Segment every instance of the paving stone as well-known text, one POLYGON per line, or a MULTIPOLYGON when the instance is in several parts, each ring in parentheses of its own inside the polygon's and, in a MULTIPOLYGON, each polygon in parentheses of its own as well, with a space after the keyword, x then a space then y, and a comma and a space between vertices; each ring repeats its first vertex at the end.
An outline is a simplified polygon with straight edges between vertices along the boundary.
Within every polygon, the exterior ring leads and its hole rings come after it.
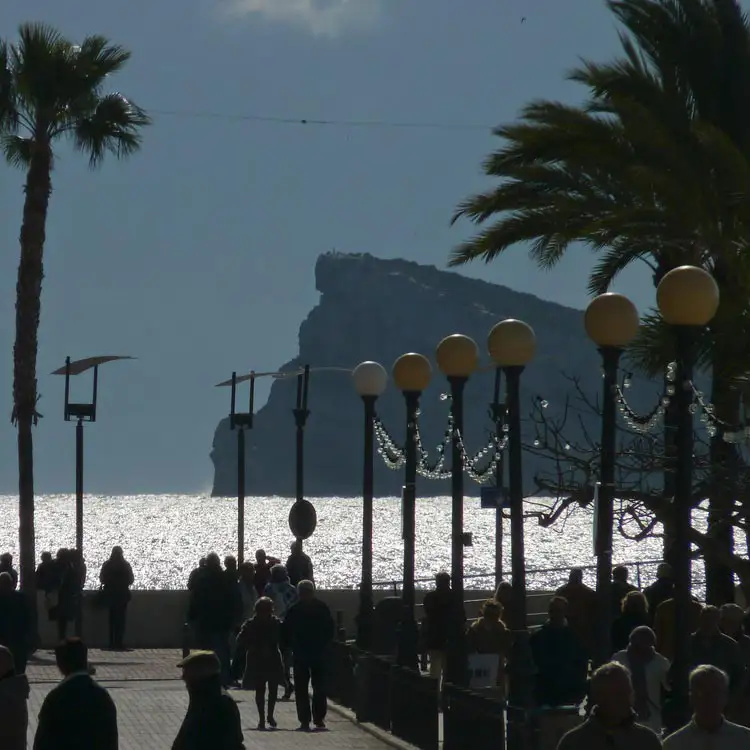
MULTIPOLYGON (((110 692, 117 706, 120 737, 120 750, 158 750, 170 748, 187 709, 188 698, 176 665, 182 655, 176 651, 142 651, 124 652, 91 651, 91 662, 97 666, 97 678, 110 692)), ((257 715, 252 692, 234 690, 229 692, 237 702, 240 709, 247 750, 383 750, 387 744, 365 732, 350 721, 332 712, 327 717, 328 731, 303 734, 295 731, 298 724, 293 702, 277 704, 276 716, 279 726, 278 730, 256 731, 257 715)), ((54 665, 54 655, 49 652, 39 652, 27 670, 31 684, 29 741, 31 745, 36 727, 36 719, 44 697, 60 678, 54 665)))

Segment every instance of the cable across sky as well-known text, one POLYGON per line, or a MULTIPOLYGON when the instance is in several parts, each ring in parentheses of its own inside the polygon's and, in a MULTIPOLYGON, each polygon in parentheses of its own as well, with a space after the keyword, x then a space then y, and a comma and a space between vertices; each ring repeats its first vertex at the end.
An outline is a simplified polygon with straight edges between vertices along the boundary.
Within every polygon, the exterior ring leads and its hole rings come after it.
POLYGON ((495 126, 468 123, 429 121, 411 121, 330 119, 295 117, 287 117, 255 114, 225 113, 206 111, 180 110, 147 109, 148 114, 156 116, 196 119, 209 119, 242 122, 251 122, 303 126, 320 126, 346 128, 411 129, 420 130, 469 131, 490 133, 495 126))

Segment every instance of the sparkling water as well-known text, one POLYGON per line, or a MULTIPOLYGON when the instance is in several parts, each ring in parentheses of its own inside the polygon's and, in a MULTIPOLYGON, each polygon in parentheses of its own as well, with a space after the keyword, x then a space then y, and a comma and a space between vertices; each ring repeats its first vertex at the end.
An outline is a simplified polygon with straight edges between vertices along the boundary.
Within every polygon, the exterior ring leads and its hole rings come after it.
MULTIPOLYGON (((134 570, 136 589, 183 589, 189 573, 200 557, 213 550, 221 556, 237 553, 237 499, 214 498, 203 495, 172 495, 96 496, 85 496, 84 519, 84 552, 88 568, 88 587, 97 587, 99 569, 114 545, 121 545, 134 570)), ((362 523, 361 498, 310 498, 317 510, 318 524, 314 535, 304 545, 315 566, 316 582, 323 588, 357 588, 360 576, 362 523)), ((552 588, 564 584, 570 566, 593 566, 592 512, 578 508, 549 528, 542 528, 534 517, 526 520, 525 548, 529 588, 552 588)), ((419 499, 417 505, 416 577, 429 580, 437 571, 450 570, 451 498, 419 499)), ((285 561, 292 538, 287 519, 292 500, 275 497, 246 498, 246 558, 252 558, 256 549, 261 548, 285 561)), ((399 498, 383 498, 374 500, 374 580, 382 583, 401 579, 403 551, 399 498)), ((480 508, 479 499, 465 500, 465 530, 472 533, 473 545, 465 549, 465 575, 486 575, 466 582, 467 587, 488 588, 494 585, 495 511, 480 508)), ((47 495, 36 498, 36 553, 75 545, 75 501, 73 495, 47 495)), ((636 543, 615 535, 614 562, 659 561, 662 548, 661 539, 647 539, 636 543)), ((0 514, 11 522, 0 526, 0 551, 11 551, 17 560, 17 498, 0 495, 0 514)), ((504 570, 510 572, 509 521, 505 520, 504 570)), ((653 563, 640 568, 644 583, 653 580, 653 563)), ((702 578, 702 566, 695 566, 696 582, 702 578)), ((594 583, 594 571, 587 571, 588 583, 594 583)), ((533 501, 540 509, 549 501, 533 501)), ((636 566, 631 569, 631 579, 636 581, 636 566)))

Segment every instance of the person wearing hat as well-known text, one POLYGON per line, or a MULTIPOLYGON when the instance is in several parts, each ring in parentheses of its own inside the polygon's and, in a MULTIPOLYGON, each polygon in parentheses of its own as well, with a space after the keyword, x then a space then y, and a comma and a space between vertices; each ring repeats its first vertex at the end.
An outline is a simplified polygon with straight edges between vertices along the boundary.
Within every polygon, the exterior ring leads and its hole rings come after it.
POLYGON ((244 740, 239 710, 235 702, 222 688, 221 665, 216 654, 211 651, 194 651, 177 664, 182 670, 182 677, 188 691, 189 701, 187 712, 171 750, 245 750, 244 740))

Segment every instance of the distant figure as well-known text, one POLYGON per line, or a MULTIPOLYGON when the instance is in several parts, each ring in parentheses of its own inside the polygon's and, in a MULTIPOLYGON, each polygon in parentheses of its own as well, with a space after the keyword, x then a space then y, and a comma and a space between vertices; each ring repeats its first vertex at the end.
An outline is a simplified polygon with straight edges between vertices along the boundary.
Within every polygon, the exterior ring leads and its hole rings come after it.
POLYGON ((246 667, 242 683, 244 689, 255 689, 255 698, 258 715, 258 730, 266 729, 266 721, 271 728, 276 728, 277 724, 273 715, 278 695, 278 687, 284 680, 284 672, 280 647, 282 622, 274 615, 274 604, 268 597, 262 597, 256 603, 254 616, 244 624, 239 633, 238 640, 246 649, 246 667), (266 712, 266 687, 268 691, 268 703, 266 712))
POLYGON ((298 539, 291 543, 291 553, 286 562, 286 567, 289 577, 290 582, 294 587, 302 580, 310 580, 314 582, 313 569, 312 561, 308 555, 303 552, 302 544, 298 539))
POLYGON ((457 598, 452 588, 450 575, 446 572, 439 572, 435 578, 436 588, 425 595, 423 602, 424 618, 422 626, 422 637, 429 655, 430 665, 430 676, 441 681, 445 675, 447 656, 449 649, 464 636, 466 619, 463 604, 457 598))
POLYGON ((627 648, 630 642, 630 636, 634 629, 643 626, 650 626, 651 619, 648 610, 648 603, 644 594, 636 590, 627 594, 623 599, 621 605, 621 612, 612 624, 612 647, 614 652, 620 651, 627 648))
POLYGON ((664 750, 744 750, 750 747, 750 730, 725 720, 724 713, 730 697, 729 677, 715 666, 701 665, 690 674, 690 699, 693 710, 693 716, 690 723, 665 739, 663 745, 664 750))
POLYGON ((205 570, 207 559, 204 557, 199 560, 197 567, 192 570, 188 578, 187 587, 187 591, 192 592, 193 591, 199 578, 205 570))
POLYGON ((221 666, 216 654, 210 651, 194 651, 177 665, 183 669, 182 678, 186 686, 189 697, 189 705, 183 722, 172 746, 172 750, 245 750, 244 740, 239 710, 235 702, 222 688, 221 666))
POLYGON ((280 563, 280 560, 267 555, 264 549, 260 549, 256 551, 255 580, 256 591, 259 597, 264 595, 265 587, 270 581, 270 570, 272 566, 280 563))
POLYGON ((239 566, 239 586, 242 603, 243 616, 242 617, 243 622, 253 616, 255 603, 259 597, 255 588, 255 571, 253 563, 245 562, 239 566))
POLYGON ((122 547, 114 546, 110 557, 102 566, 100 574, 100 582, 103 588, 104 597, 109 613, 109 649, 123 649, 127 607, 131 598, 130 587, 134 582, 134 576, 131 565, 124 557, 122 547))
POLYGON ((18 673, 25 673, 31 642, 31 615, 26 597, 23 593, 15 589, 10 573, 6 572, 0 573, 0 644, 5 646, 12 652, 14 665, 18 673))
POLYGON ((598 611, 598 597, 594 590, 583 583, 583 571, 579 568, 574 568, 570 571, 568 583, 557 590, 554 595, 564 598, 567 602, 567 617, 569 626, 576 635, 590 657, 596 652, 598 611))
MULTIPOLYGON (((654 614, 654 623, 653 627, 657 640, 656 650, 672 662, 675 655, 675 634, 676 630, 675 621, 675 600, 671 598, 661 602, 654 614)), ((691 599, 689 621, 683 625, 692 633, 698 628, 700 616, 703 608, 699 602, 691 599)))
POLYGON ((502 611, 502 620, 510 630, 515 629, 515 622, 513 614, 513 591, 512 584, 506 581, 501 581, 497 587, 493 598, 501 605, 502 611))
POLYGON ((214 651, 221 665, 223 685, 228 685, 230 681, 230 634, 237 615, 235 608, 237 600, 234 593, 228 584, 227 579, 219 558, 214 552, 207 556, 207 562, 200 576, 196 579, 190 600, 188 618, 194 627, 197 644, 201 650, 214 651))
POLYGON ((628 582, 629 572, 627 567, 622 565, 614 568, 612 572, 612 582, 611 586, 613 603, 613 613, 615 617, 619 616, 622 608, 623 599, 630 593, 639 591, 637 588, 628 582))
POLYGON ((57 553, 55 563, 57 588, 54 593, 54 602, 50 608, 49 613, 50 619, 57 623, 57 634, 60 641, 65 640, 69 623, 75 618, 77 600, 80 593, 78 585, 77 575, 70 549, 61 548, 57 553))
POLYGON ((309 731, 311 719, 317 729, 325 729, 325 718, 327 711, 327 703, 325 678, 326 652, 335 635, 335 624, 327 605, 315 597, 315 585, 310 581, 301 581, 298 585, 299 600, 289 608, 283 624, 284 639, 290 646, 294 656, 294 679, 296 707, 301 731, 309 731), (312 686, 312 707, 309 693, 312 686))
POLYGON ((662 718, 662 692, 670 689, 669 679, 670 661, 655 650, 656 638, 654 633, 648 626, 641 626, 634 629, 630 636, 630 641, 627 649, 619 651, 614 655, 613 660, 627 667, 631 675, 634 693, 634 709, 637 722, 651 729, 660 736, 663 727, 662 718))
POLYGON ((656 617, 658 607, 664 602, 674 597, 674 574, 671 566, 665 563, 658 565, 656 579, 654 583, 644 589, 644 593, 647 599, 652 618, 656 617))
POLYGON ((588 657, 584 648, 577 636, 568 624, 566 617, 568 604, 564 598, 556 596, 550 600, 548 612, 548 621, 530 637, 530 645, 537 674, 535 685, 537 703, 541 706, 550 706, 579 705, 585 696, 587 687, 588 657))
POLYGON ((4 646, 0 646, 0 749, 5 750, 27 750, 28 711, 27 702, 30 693, 28 681, 25 674, 17 673, 11 651, 4 646))
POLYGON ((17 588, 19 577, 17 570, 13 568, 13 556, 9 553, 3 553, 0 557, 0 573, 6 572, 10 575, 13 585, 13 589, 17 588))
POLYGON ((619 663, 608 663, 597 669, 591 677, 591 694, 594 708, 590 716, 584 723, 567 733, 559 743, 558 750, 597 750, 605 748, 628 750, 659 750, 662 746, 660 740, 652 730, 638 724, 634 718, 634 695, 629 671, 619 663))
POLYGON ((742 608, 735 604, 725 604, 720 608, 721 618, 720 628, 724 634, 734 639, 738 645, 743 665, 743 673, 737 688, 733 693, 727 712, 730 720, 741 725, 750 726, 750 638, 744 633, 743 624, 745 614, 742 608))
POLYGON ((513 635, 501 619, 502 605, 493 599, 489 599, 482 606, 480 618, 473 622, 467 633, 467 643, 470 653, 497 655, 498 660, 497 687, 501 689, 503 695, 498 697, 504 698, 506 686, 506 665, 513 642, 513 635))
POLYGON ((744 672, 744 664, 739 645, 730 637, 722 633, 720 629, 720 610, 714 606, 706 606, 700 614, 698 627, 691 637, 691 653, 690 664, 692 668, 702 665, 710 665, 718 668, 728 675, 730 682, 730 689, 733 693, 742 687, 744 672))
POLYGON ((46 593, 54 590, 57 585, 57 580, 55 567, 55 563, 50 552, 46 551, 41 554, 41 560, 35 572, 37 590, 46 593))
POLYGON ((37 728, 33 746, 34 750, 61 750, 65 748, 74 748, 82 750, 118 750, 117 710, 109 692, 98 684, 89 673, 87 648, 79 639, 69 639, 58 645, 55 650, 57 665, 63 677, 62 681, 48 693, 39 712, 37 728))

